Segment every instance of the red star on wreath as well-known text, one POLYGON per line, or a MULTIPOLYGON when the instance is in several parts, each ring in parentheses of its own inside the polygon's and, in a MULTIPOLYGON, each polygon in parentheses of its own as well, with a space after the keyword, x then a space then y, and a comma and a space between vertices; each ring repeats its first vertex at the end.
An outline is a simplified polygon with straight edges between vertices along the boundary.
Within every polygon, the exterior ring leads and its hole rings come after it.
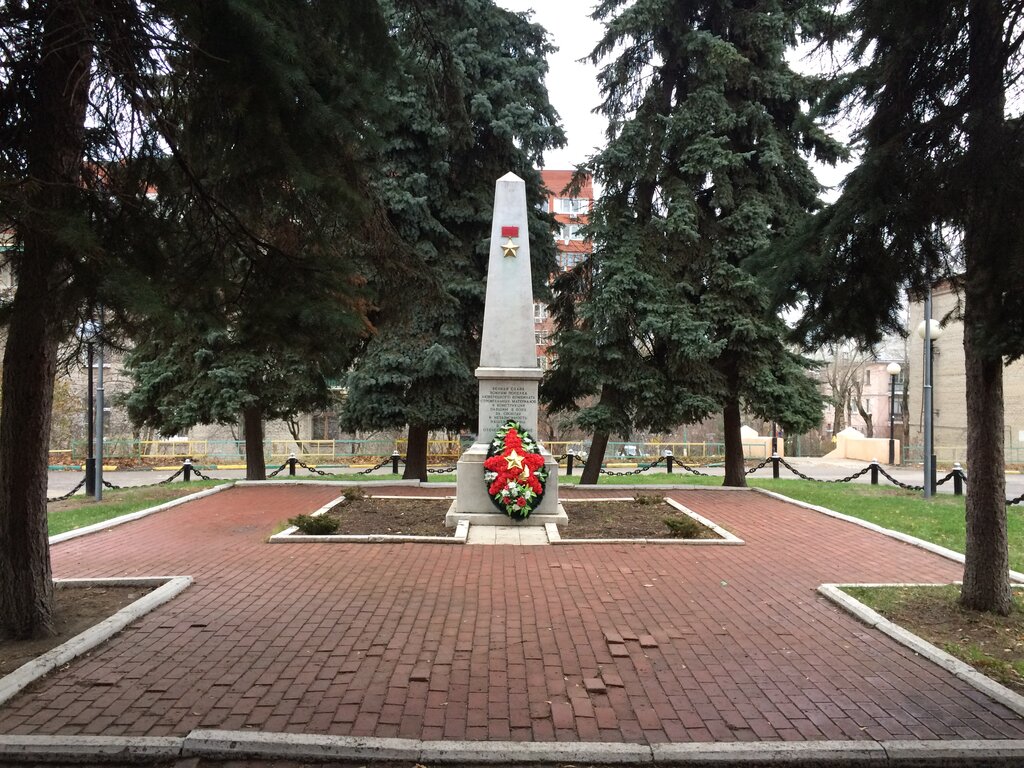
POLYGON ((510 480, 514 482, 525 482, 535 492, 539 494, 543 492, 543 487, 535 475, 544 465, 544 457, 538 454, 524 454, 521 439, 515 429, 510 429, 505 438, 505 451, 501 454, 495 455, 485 460, 484 468, 497 473, 497 477, 489 487, 490 494, 494 495, 500 492, 510 480))

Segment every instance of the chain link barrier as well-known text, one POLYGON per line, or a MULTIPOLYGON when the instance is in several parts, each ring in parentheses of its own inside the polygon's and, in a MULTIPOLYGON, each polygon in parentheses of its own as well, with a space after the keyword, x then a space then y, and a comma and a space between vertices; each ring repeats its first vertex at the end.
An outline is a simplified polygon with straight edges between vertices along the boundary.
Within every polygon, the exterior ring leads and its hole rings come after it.
MULTIPOLYGON (((793 473, 802 479, 809 481, 827 483, 841 483, 850 482, 868 473, 873 465, 870 464, 861 470, 846 477, 838 479, 823 480, 811 477, 799 471, 783 458, 779 457, 779 463, 793 473)), ((766 461, 771 462, 771 457, 766 461)), ((879 465, 880 471, 884 472, 879 465)))
POLYGON ((923 485, 920 486, 904 483, 894 477, 880 465, 878 465, 879 473, 895 485, 905 490, 918 491, 923 491, 924 489, 923 485))
POLYGON ((271 479, 271 478, 275 477, 288 466, 288 460, 282 464, 276 469, 267 475, 267 479, 271 479))
POLYGON ((86 478, 83 477, 81 481, 66 493, 60 496, 52 498, 47 498, 47 503, 51 503, 66 500, 72 496, 86 484, 86 478))
POLYGON ((640 467, 631 471, 624 471, 618 472, 604 469, 600 469, 600 474, 611 476, 628 476, 639 475, 652 469, 665 460, 665 457, 661 457, 644 467, 640 467))
POLYGON ((119 486, 105 480, 102 480, 102 484, 106 487, 113 490, 119 490, 123 488, 122 486, 119 486))
POLYGON ((454 472, 457 470, 457 466, 450 467, 433 469, 428 468, 427 472, 431 474, 441 474, 454 472))
POLYGON ((165 485, 170 483, 178 477, 184 472, 184 465, 173 474, 164 480, 157 483, 154 485, 165 485))
POLYGON ((1006 506, 1011 506, 1024 503, 1024 494, 1021 495, 1013 499, 1006 501, 1006 506))
POLYGON ((295 461, 299 467, 300 466, 310 472, 322 476, 329 476, 330 473, 321 470, 317 468, 311 466, 300 460, 295 461))
MULTIPOLYGON (((392 463, 393 459, 389 457, 379 463, 375 466, 362 470, 356 473, 358 475, 368 475, 375 471, 380 469, 387 465, 392 463)), ((405 460, 399 459, 403 464, 405 460)))
POLYGON ((768 465, 772 461, 771 457, 765 459, 760 463, 754 467, 750 469, 746 470, 745 474, 749 475, 763 468, 768 465))

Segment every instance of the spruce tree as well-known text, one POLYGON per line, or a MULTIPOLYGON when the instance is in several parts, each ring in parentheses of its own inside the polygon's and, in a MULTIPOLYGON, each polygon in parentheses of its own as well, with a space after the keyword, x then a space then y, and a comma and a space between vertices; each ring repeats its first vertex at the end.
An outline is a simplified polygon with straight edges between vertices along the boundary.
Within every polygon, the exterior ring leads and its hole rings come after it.
MULTIPOLYGON (((749 256, 770 251, 817 207, 819 187, 808 165, 807 153, 832 162, 842 151, 806 114, 801 103, 815 100, 819 82, 792 71, 784 56, 820 15, 816 0, 796 2, 701 0, 605 0, 594 14, 606 22, 606 33, 591 57, 596 63, 612 53, 616 58, 601 71, 602 113, 609 119, 608 146, 587 163, 603 190, 589 229, 595 247, 579 319, 560 318, 559 361, 544 390, 555 407, 569 407, 578 394, 599 396, 596 405, 583 409, 576 421, 596 429, 595 447, 607 442, 607 433, 646 426, 666 430, 720 409, 725 423, 726 485, 746 485, 740 430, 743 410, 799 431, 819 422, 822 402, 807 374, 808 362, 785 345, 786 329, 759 278, 748 266, 749 256), (599 355, 583 362, 591 346, 599 355)), ((603 453, 592 449, 584 476, 594 481, 603 453)))
POLYGON ((541 291, 555 266, 550 220, 537 209, 543 195, 537 169, 544 150, 565 141, 542 82, 550 49, 543 29, 517 14, 499 8, 490 0, 460 0, 434 7, 398 0, 390 6, 389 20, 400 55, 399 75, 388 94, 397 123, 377 161, 374 187, 413 267, 400 275, 378 274, 376 283, 382 283, 379 313, 374 318, 376 329, 349 376, 343 423, 348 429, 409 427, 405 477, 426 480, 427 436, 432 429, 461 429, 475 423, 479 344, 495 180, 511 170, 527 181, 535 292, 541 291))
MULTIPOLYGON (((302 3, 274 3, 251 0, 167 4, 101 3, 90 0, 37 0, 0 5, 0 219, 11 230, 16 247, 8 253, 15 286, 12 300, 1 308, 6 330, 0 422, 0 634, 23 637, 50 633, 53 625, 53 592, 48 552, 46 515, 47 453, 57 345, 72 337, 75 326, 102 305, 110 330, 143 313, 128 286, 149 286, 146 296, 159 299, 171 285, 172 267, 185 271, 203 263, 199 253, 194 263, 171 247, 184 241, 181 218, 161 216, 150 193, 166 180, 172 163, 213 220, 232 223, 233 238, 260 236, 254 229, 239 227, 234 209, 193 175, 173 95, 184 88, 201 89, 206 82, 181 63, 197 52, 197 39, 213 34, 201 25, 233 8, 232 25, 222 29, 266 53, 265 66, 249 74, 248 85, 232 96, 234 123, 263 121, 289 141, 267 141, 251 159, 253 168, 273 161, 276 151, 303 146, 301 91, 289 87, 272 89, 254 78, 276 73, 273 84, 288 86, 301 80, 294 71, 307 53, 326 54, 302 3)), ((358 101, 369 91, 351 87, 354 72, 368 85, 374 80, 374 62, 385 49, 385 29, 375 4, 357 3, 332 8, 341 23, 326 26, 343 31, 337 56, 350 63, 336 90, 351 99, 343 126, 359 125, 358 101)), ((327 67, 318 77, 331 80, 341 73, 327 67)))
POLYGON ((902 331, 900 319, 905 291, 921 295, 932 280, 947 279, 961 292, 966 374, 967 448, 972 483, 966 502, 966 558, 961 603, 967 608, 1005 613, 1010 610, 1004 469, 1003 364, 1024 354, 1024 223, 1018 212, 1023 184, 1024 136, 1007 100, 1007 91, 1021 77, 1022 1, 950 0, 946 2, 857 0, 833 21, 831 40, 849 47, 849 59, 823 111, 863 116, 855 137, 863 158, 844 182, 841 197, 817 218, 812 229, 794 241, 790 257, 776 267, 777 281, 789 299, 806 307, 799 329, 810 346, 850 336, 870 345, 886 332, 902 331))

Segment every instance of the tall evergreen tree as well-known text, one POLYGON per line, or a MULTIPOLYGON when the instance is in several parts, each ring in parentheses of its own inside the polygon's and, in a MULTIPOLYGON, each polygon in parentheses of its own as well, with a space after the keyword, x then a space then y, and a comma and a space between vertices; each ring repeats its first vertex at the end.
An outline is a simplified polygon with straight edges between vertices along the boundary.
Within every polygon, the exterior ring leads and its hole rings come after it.
POLYGON ((967 450, 971 468, 971 491, 966 500, 966 558, 961 603, 968 608, 1006 613, 1010 609, 1003 442, 1003 362, 1024 355, 1024 223, 1018 211, 1024 179, 1024 134, 1018 109, 1007 102, 1007 92, 1021 78, 1024 4, 1018 0, 946 0, 942 2, 855 0, 832 24, 832 41, 850 45, 848 67, 825 106, 830 112, 865 116, 855 136, 863 159, 845 180, 840 198, 818 217, 806 236, 795 241, 790 258, 777 268, 778 284, 806 308, 799 330, 810 345, 850 336, 872 344, 888 331, 898 331, 904 290, 922 294, 928 282, 946 277, 962 292, 968 417, 967 450))
POLYGON ((190 160, 187 169, 173 164, 158 182, 158 210, 171 221, 185 224, 170 264, 188 268, 144 285, 127 284, 133 297, 157 292, 141 309, 145 331, 127 357, 125 366, 137 384, 126 401, 132 419, 170 434, 204 423, 243 423, 248 480, 265 478, 263 427, 265 418, 289 418, 300 412, 332 405, 327 380, 343 375, 360 336, 368 331, 369 296, 363 286, 369 265, 356 238, 366 216, 364 163, 371 153, 373 130, 387 110, 372 97, 359 30, 336 4, 272 3, 258 10, 230 3, 209 3, 187 18, 180 27, 196 47, 173 61, 172 75, 183 86, 168 99, 179 122, 176 147, 190 160), (231 215, 207 203, 210 193, 231 215))
MULTIPOLYGON (((819 82, 792 71, 784 55, 819 20, 819 0, 637 0, 604 0, 594 14, 606 22, 606 33, 591 57, 596 62, 615 54, 600 76, 604 100, 600 111, 609 118, 608 146, 587 164, 603 188, 589 230, 595 245, 580 323, 563 319, 556 348, 560 359, 544 390, 555 407, 565 407, 576 394, 599 394, 599 400, 576 418, 596 429, 595 445, 603 448, 608 433, 648 425, 665 430, 720 409, 725 417, 726 485, 746 485, 740 429, 743 410, 800 431, 820 421, 822 403, 807 373, 808 362, 785 346, 786 329, 761 282, 747 266, 749 256, 769 250, 793 231, 818 204, 819 187, 808 165, 807 152, 833 162, 841 152, 800 106, 816 98, 819 82), (580 366, 592 345, 600 356, 580 366)), ((595 480, 603 450, 592 450, 584 476, 595 480)))
MULTIPOLYGON (((22 638, 52 632, 53 598, 46 523, 47 452, 57 345, 68 338, 85 310, 101 305, 117 319, 127 316, 123 284, 144 282, 132 277, 140 273, 158 283, 171 259, 161 246, 181 241, 175 230, 181 222, 155 216, 156 203, 148 195, 171 146, 177 165, 187 169, 190 161, 179 141, 178 125, 164 96, 178 87, 199 87, 186 69, 172 71, 170 59, 194 50, 196 29, 183 23, 202 18, 206 9, 229 6, 238 10, 231 31, 283 56, 276 61, 277 72, 293 68, 310 43, 300 39, 287 53, 274 43, 267 13, 288 14, 282 4, 249 0, 154 5, 125 0, 36 0, 0 4, 0 222, 12 229, 17 247, 9 255, 15 283, 14 298, 0 309, 7 330, 0 415, 0 633, 22 638)), ((337 4, 336 13, 348 15, 349 51, 380 51, 385 31, 375 4, 337 4)), ((284 103, 299 94, 289 88, 276 92, 253 80, 249 93, 257 95, 237 121, 303 116, 293 103, 285 110, 284 103)), ((188 176, 212 216, 228 222, 234 218, 232 208, 188 176)), ((369 82, 373 73, 367 55, 351 64, 369 82)), ((283 136, 303 124, 275 121, 283 136)), ((276 80, 286 84, 292 80, 287 72, 276 80)), ((273 156, 273 142, 263 148, 273 156)))
MULTIPOLYGON (((401 54, 399 78, 389 92, 393 112, 400 116, 377 163, 375 186, 391 222, 415 264, 414 275, 401 275, 401 285, 384 287, 376 330, 349 377, 343 422, 348 429, 409 427, 405 477, 426 480, 427 436, 432 429, 457 429, 473 424, 476 417, 476 381, 494 182, 510 170, 527 181, 535 292, 542 291, 555 265, 549 218, 538 211, 543 194, 537 169, 544 150, 565 142, 543 84, 550 47, 543 29, 520 15, 499 8, 490 0, 459 0, 430 7, 409 0, 395 0, 388 18, 401 54)), ((380 274, 379 281, 394 282, 393 276, 380 274)))

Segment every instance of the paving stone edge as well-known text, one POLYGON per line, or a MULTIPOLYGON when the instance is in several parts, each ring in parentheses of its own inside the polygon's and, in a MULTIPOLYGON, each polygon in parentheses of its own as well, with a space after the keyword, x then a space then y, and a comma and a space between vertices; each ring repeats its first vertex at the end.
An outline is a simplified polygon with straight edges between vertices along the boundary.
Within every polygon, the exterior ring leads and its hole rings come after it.
POLYGON ((906 629, 892 622, 843 590, 852 587, 908 586, 937 586, 929 584, 825 584, 818 587, 819 593, 864 623, 879 630, 901 644, 950 672, 955 676, 1020 715, 1024 716, 1024 697, 979 672, 969 665, 906 629))
POLYGON ((31 683, 102 643, 137 619, 178 595, 193 583, 192 576, 171 576, 165 577, 110 579, 54 580, 56 585, 64 581, 101 585, 131 585, 163 583, 155 589, 101 622, 87 629, 60 645, 26 663, 0 679, 0 706, 31 683))
POLYGON ((898 741, 742 742, 718 743, 635 744, 579 742, 424 741, 408 739, 195 729, 184 737, 25 736, 0 735, 0 759, 17 762, 154 762, 180 758, 240 760, 251 759, 305 761, 358 761, 363 764, 406 762, 423 765, 543 765, 557 764, 687 766, 736 765, 839 766, 929 765, 958 766, 978 765, 981 759, 986 766, 1017 766, 1024 757, 1024 740, 898 741))

